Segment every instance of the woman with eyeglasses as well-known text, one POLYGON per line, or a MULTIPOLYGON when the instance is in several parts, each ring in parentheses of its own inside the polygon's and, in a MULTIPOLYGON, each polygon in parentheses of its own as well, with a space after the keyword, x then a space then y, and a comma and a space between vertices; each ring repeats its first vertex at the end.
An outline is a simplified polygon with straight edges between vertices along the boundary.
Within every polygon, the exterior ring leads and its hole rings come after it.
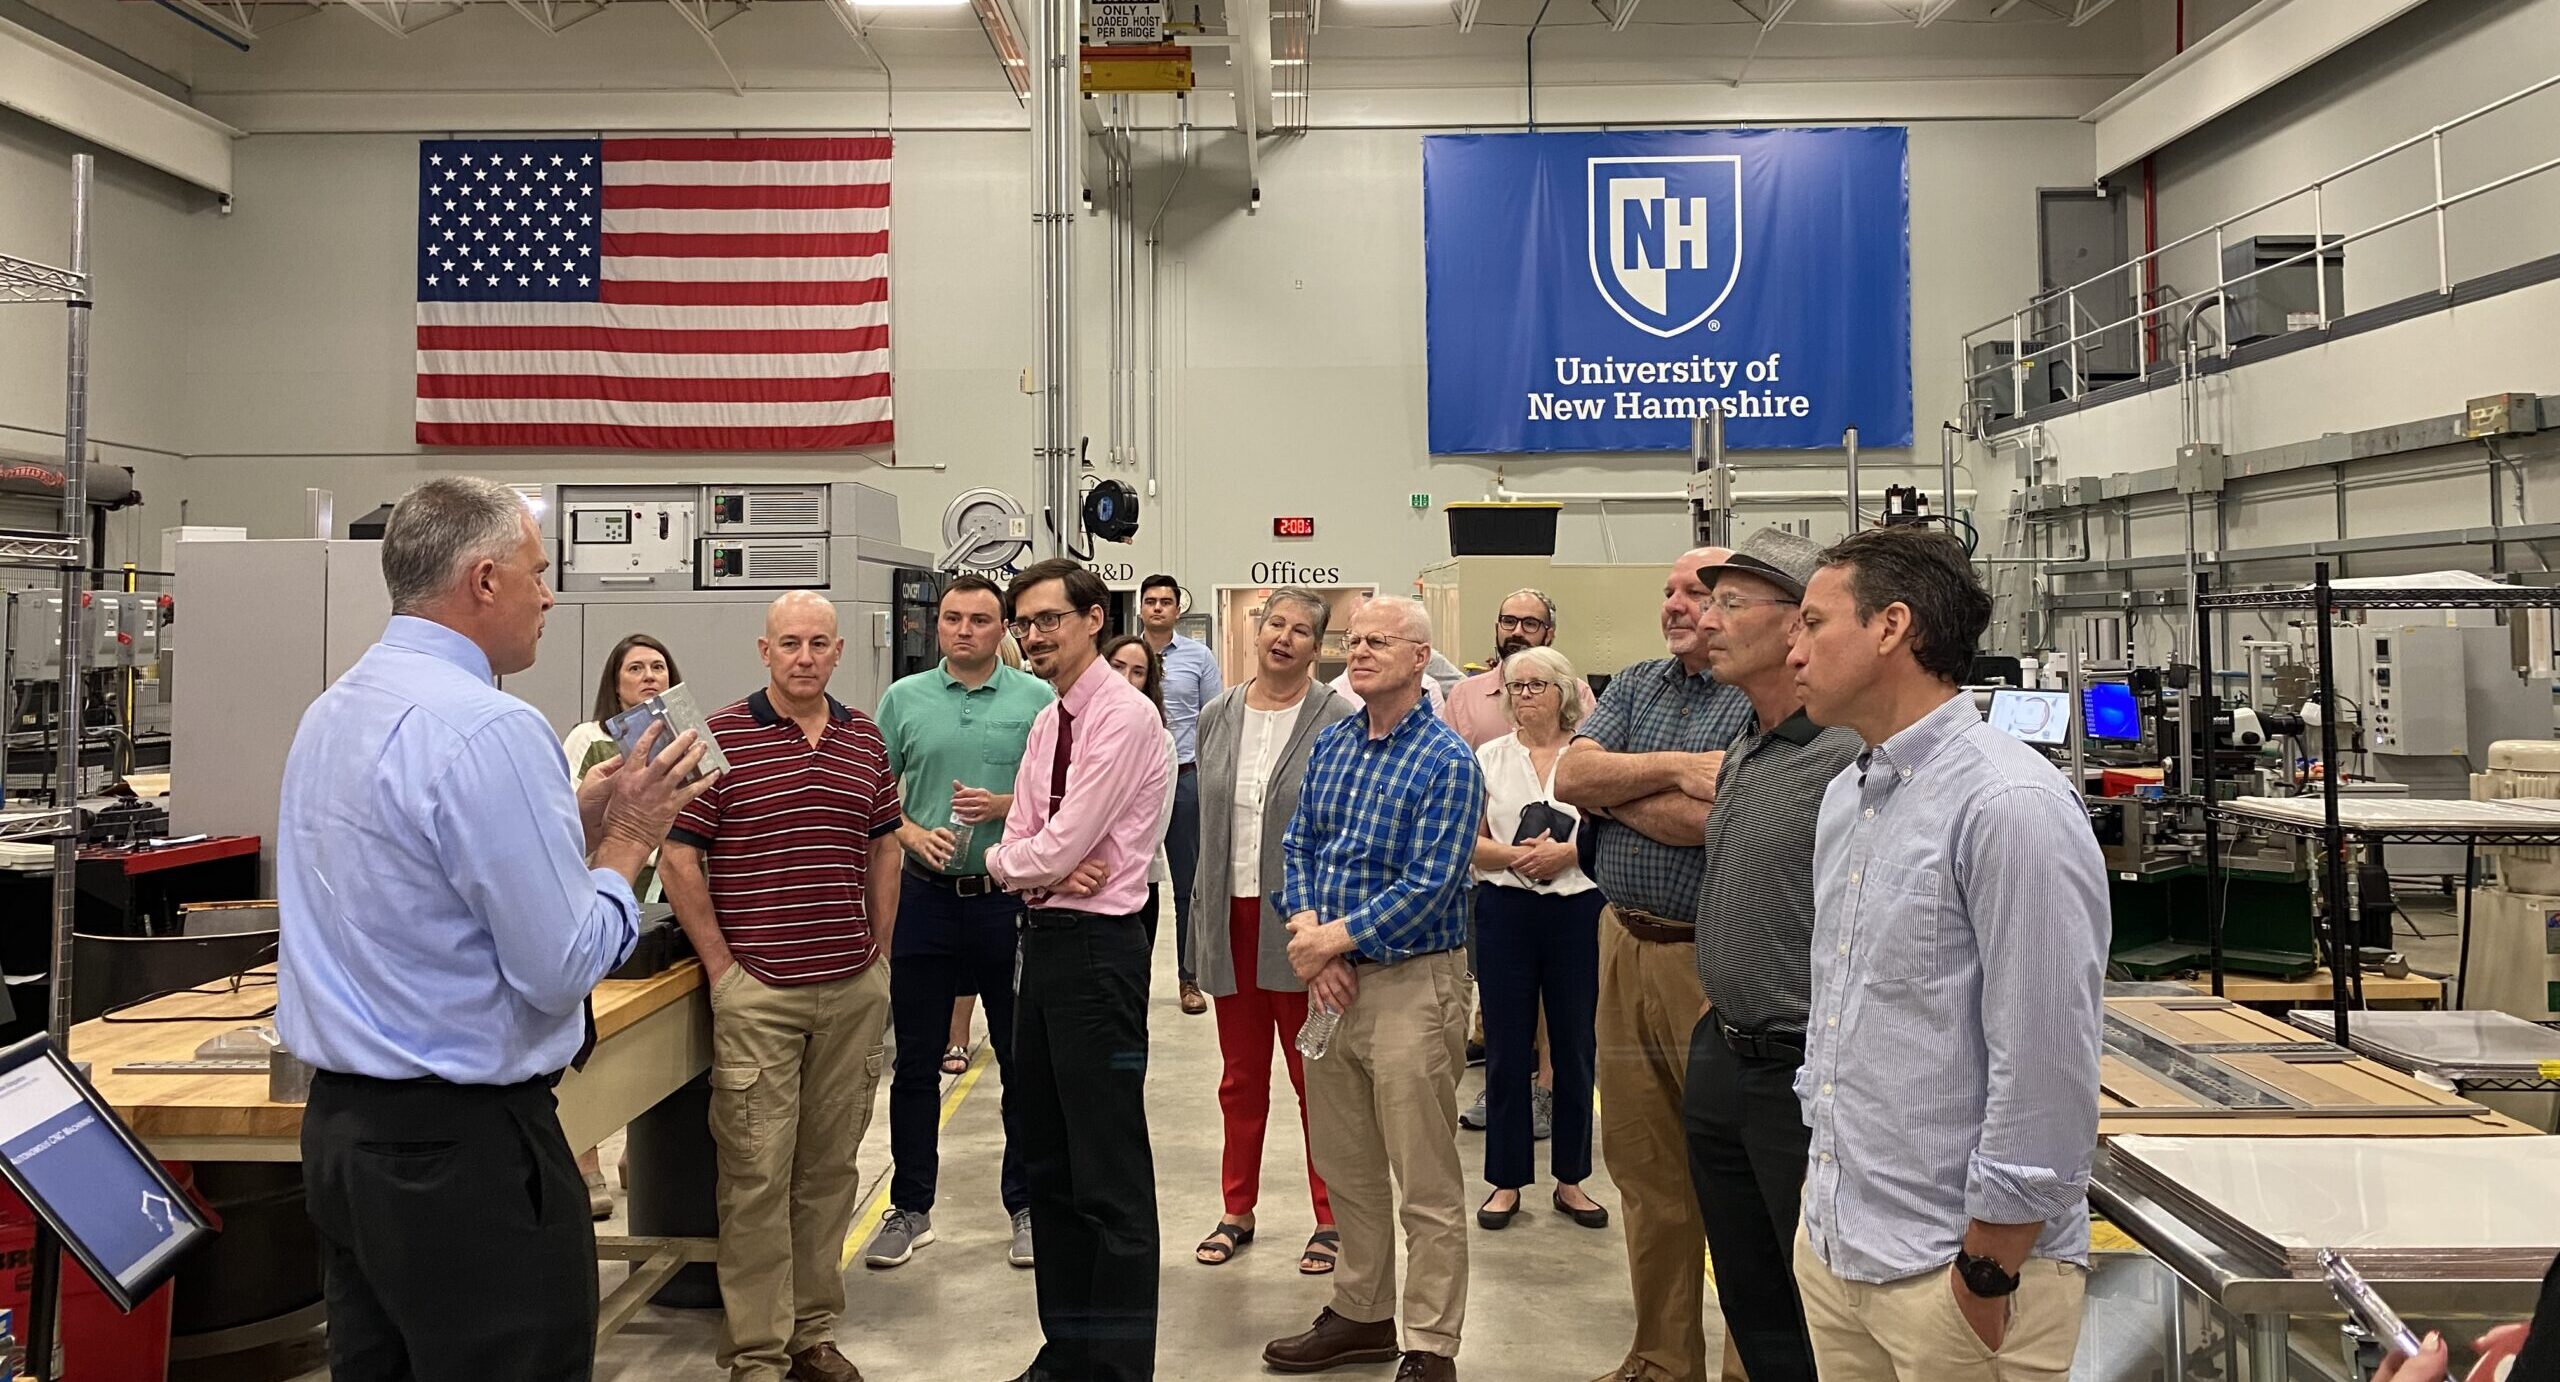
MULTIPOLYGON (((1163 665, 1160 657, 1141 635, 1119 635, 1100 645, 1102 659, 1151 700, 1163 721, 1167 718, 1162 692, 1163 665)), ((1148 869, 1149 889, 1145 915, 1145 929, 1150 950, 1157 934, 1157 912, 1163 889, 1172 878, 1165 840, 1170 826, 1176 784, 1169 772, 1163 808, 1155 829, 1156 847, 1148 869)), ((1175 760, 1176 744, 1168 720, 1164 741, 1169 763, 1175 760)))
POLYGON ((1533 1170, 1533 1074, 1539 1063, 1534 1039, 1543 1005, 1554 1077, 1550 1170, 1556 1181, 1552 1206, 1585 1228, 1604 1228, 1610 1216, 1580 1188, 1591 1169, 1600 892, 1576 861, 1580 813, 1554 795, 1555 768, 1584 713, 1570 661, 1551 647, 1533 647, 1512 654, 1501 664, 1506 718, 1516 728, 1476 749, 1488 796, 1483 827, 1474 852, 1478 987, 1486 1031, 1488 1116, 1485 1179, 1494 1188, 1476 1215, 1485 1230, 1503 1229, 1516 1217, 1533 1170))
MULTIPOLYGON (((1253 1240, 1270 1103, 1273 1046, 1279 1044, 1298 1101, 1303 1141, 1306 1115, 1304 1065, 1294 1041, 1308 1014, 1308 996, 1287 958, 1288 918, 1276 909, 1283 871, 1282 840, 1298 802, 1301 783, 1318 731, 1355 713, 1352 703, 1313 681, 1328 614, 1324 598, 1304 589, 1282 588, 1268 596, 1254 628, 1255 664, 1251 679, 1204 706, 1199 723, 1200 851, 1193 887, 1192 969, 1212 1000, 1223 1067, 1217 1094, 1222 1115, 1221 1220, 1195 1249, 1196 1262, 1222 1266, 1253 1240)), ((1328 1275, 1339 1256, 1339 1236, 1324 1183, 1309 1164, 1314 1230, 1297 1263, 1304 1275, 1328 1275)))

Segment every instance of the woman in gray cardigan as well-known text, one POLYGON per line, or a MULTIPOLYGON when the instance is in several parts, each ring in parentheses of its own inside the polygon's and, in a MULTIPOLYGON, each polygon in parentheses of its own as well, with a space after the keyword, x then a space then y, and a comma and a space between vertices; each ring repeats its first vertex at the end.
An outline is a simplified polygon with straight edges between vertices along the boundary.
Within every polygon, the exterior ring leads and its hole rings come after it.
MULTIPOLYGON (((1281 1047, 1298 1100, 1303 1139, 1305 1123, 1304 1071, 1294 1039, 1308 1012, 1308 998, 1287 957, 1287 921, 1267 899, 1277 896, 1283 878, 1282 839, 1295 807, 1317 730, 1354 713, 1354 706, 1312 679, 1329 609, 1321 595, 1286 587, 1271 593, 1255 628, 1256 666, 1252 680, 1219 696, 1201 711, 1198 726, 1200 833, 1192 903, 1194 917, 1229 920, 1192 927, 1190 961, 1202 990, 1212 996, 1224 1069, 1218 1092, 1224 1127, 1222 1163, 1223 1218, 1194 1252, 1201 1265, 1221 1265, 1253 1240, 1274 1042, 1281 1047)), ((1316 1229, 1300 1259, 1300 1271, 1316 1276, 1332 1272, 1340 1247, 1326 1191, 1309 1163, 1316 1229)))

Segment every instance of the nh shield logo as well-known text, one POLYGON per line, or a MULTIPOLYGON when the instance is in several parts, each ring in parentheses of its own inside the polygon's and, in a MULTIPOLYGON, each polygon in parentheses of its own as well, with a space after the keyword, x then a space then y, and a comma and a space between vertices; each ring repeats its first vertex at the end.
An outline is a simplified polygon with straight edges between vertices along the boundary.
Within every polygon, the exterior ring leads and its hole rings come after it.
POLYGON ((1628 323, 1664 339, 1679 336, 1715 314, 1738 282, 1742 245, 1740 158, 1736 154, 1650 157, 1597 157, 1587 160, 1589 254, 1594 280, 1603 299, 1628 323))

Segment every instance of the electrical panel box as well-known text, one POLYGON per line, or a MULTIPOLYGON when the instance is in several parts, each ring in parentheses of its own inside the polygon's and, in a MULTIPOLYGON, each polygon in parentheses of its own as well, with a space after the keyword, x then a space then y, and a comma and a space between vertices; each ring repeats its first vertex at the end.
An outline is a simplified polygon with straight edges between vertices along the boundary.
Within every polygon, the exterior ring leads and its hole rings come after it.
POLYGON ((707 516, 704 530, 707 535, 823 535, 828 532, 826 487, 822 485, 786 486, 760 485, 756 486, 712 486, 707 492, 707 516))
POLYGON ((562 553, 560 589, 567 590, 672 590, 694 588, 694 560, 701 496, 698 488, 670 486, 562 490, 561 512, 562 553))
POLYGON ((748 537, 704 538, 698 580, 702 589, 766 589, 825 588, 828 583, 828 544, 826 538, 748 537))
POLYGON ((2225 452, 2221 446, 2206 442, 2181 446, 2176 454, 2175 478, 2177 491, 2182 494, 2219 493, 2225 486, 2225 452))
POLYGON ((82 594, 83 660, 88 668, 105 668, 121 665, 125 657, 124 648, 126 611, 122 595, 113 592, 89 591, 82 594))
POLYGON ((55 680, 60 676, 61 607, 59 594, 17 589, 7 594, 7 680, 18 683, 55 680))
POLYGON ((2531 393, 2510 392, 2471 399, 2467 402, 2464 415, 2464 434, 2473 439, 2532 434, 2539 430, 2539 410, 2537 396, 2531 393))
POLYGON ((2447 627, 2363 627, 2357 629, 2361 667, 2354 694, 2359 702, 2367 749, 2374 753, 2408 756, 2463 756, 2470 752, 2463 630, 2447 627))

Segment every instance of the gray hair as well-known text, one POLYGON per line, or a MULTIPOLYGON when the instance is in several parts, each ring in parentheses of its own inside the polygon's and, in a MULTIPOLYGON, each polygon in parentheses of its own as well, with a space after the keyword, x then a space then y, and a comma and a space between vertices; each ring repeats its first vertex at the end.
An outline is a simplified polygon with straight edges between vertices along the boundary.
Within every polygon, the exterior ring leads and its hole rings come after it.
POLYGON ((1431 618, 1425 606, 1417 599, 1405 596, 1380 595, 1374 598, 1363 608, 1362 612, 1387 611, 1394 614, 1406 637, 1415 639, 1427 645, 1432 641, 1433 632, 1431 618))
MULTIPOLYGON (((1551 646, 1526 648, 1504 661, 1499 672, 1507 679, 1516 676, 1548 681, 1556 687, 1558 699, 1558 717, 1560 728, 1569 733, 1581 722, 1584 712, 1580 689, 1581 683, 1568 658, 1551 646)), ((1517 709, 1506 690, 1502 705, 1507 719, 1514 725, 1518 724, 1517 709)))
POLYGON ((1272 591, 1265 601, 1264 608, 1266 615, 1277 606, 1284 604, 1299 605, 1305 612, 1321 637, 1330 619, 1330 607, 1325 597, 1311 590, 1301 587, 1281 587, 1272 591))
POLYGON ((436 600, 451 588, 464 568, 483 559, 504 560, 519 545, 528 508, 519 493, 494 481, 475 477, 442 477, 418 484, 397 502, 383 532, 381 566, 394 613, 406 613, 436 600))

